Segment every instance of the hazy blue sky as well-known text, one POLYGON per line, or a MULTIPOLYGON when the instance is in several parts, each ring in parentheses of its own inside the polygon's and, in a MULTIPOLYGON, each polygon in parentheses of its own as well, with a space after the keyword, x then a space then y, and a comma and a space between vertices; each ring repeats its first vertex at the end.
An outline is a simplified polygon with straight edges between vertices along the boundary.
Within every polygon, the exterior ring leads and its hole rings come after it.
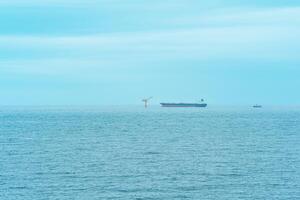
POLYGON ((300 0, 294 0, 140 0, 2 0, 0 4, 0 105, 52 105, 139 104, 143 97, 154 96, 153 104, 163 101, 195 101, 204 97, 211 104, 300 104, 300 0))

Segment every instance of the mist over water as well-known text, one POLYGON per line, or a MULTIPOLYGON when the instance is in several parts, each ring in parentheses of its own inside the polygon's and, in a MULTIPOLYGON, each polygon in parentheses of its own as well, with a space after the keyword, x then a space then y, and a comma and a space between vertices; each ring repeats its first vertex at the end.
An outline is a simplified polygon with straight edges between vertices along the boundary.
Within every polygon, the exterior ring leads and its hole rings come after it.
POLYGON ((0 199, 10 200, 57 199, 63 200, 72 199, 84 200, 89 199, 226 199, 234 200, 239 199, 300 199, 300 108, 270 108, 256 109, 244 107, 188 108, 167 108, 151 107, 147 110, 140 107, 0 107, 0 199))

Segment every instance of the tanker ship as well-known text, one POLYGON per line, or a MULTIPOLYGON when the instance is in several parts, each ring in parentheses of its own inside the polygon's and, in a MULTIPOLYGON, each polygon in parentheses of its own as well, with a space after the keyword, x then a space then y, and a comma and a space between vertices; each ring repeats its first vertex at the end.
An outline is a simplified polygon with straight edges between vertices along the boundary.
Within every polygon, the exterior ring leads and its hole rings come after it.
POLYGON ((207 107, 207 104, 203 102, 205 101, 202 98, 201 103, 160 103, 162 107, 207 107))

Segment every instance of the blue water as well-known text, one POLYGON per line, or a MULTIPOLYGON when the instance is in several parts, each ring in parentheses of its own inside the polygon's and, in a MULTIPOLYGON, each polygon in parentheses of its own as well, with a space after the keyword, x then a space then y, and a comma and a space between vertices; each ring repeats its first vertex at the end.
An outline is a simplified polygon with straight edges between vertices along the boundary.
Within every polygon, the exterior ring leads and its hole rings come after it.
POLYGON ((147 110, 136 107, 0 107, 0 199, 7 200, 56 200, 133 199, 208 199, 233 200, 240 199, 263 200, 270 199, 291 200, 300 199, 300 108, 265 108, 261 109, 243 108, 224 108, 220 107, 203 109, 195 108, 166 108, 152 107, 147 110))

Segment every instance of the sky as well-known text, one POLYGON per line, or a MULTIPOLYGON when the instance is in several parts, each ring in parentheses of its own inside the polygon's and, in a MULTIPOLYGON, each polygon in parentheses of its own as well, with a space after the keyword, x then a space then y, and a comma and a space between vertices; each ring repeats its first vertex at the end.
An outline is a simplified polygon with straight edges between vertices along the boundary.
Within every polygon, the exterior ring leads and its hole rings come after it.
POLYGON ((300 0, 294 0, 162 0, 10 0, 0 0, 0 105, 142 105, 141 99, 153 95, 152 105, 161 102, 195 102, 204 97, 207 103, 217 105, 246 105, 250 104, 285 105, 300 105, 300 12, 300 0))

